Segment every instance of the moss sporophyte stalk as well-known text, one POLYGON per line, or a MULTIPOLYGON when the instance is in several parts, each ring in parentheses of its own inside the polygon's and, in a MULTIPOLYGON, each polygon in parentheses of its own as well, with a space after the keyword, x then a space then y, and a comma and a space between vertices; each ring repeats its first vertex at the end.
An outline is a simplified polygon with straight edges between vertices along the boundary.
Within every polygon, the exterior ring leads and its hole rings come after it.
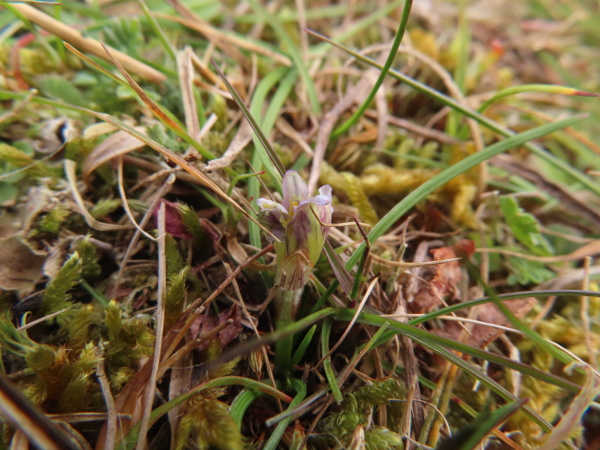
MULTIPOLYGON (((290 170, 283 175, 282 188, 283 202, 279 203, 263 198, 258 199, 257 203, 261 210, 261 221, 279 241, 273 241, 277 257, 276 268, 276 284, 278 291, 275 302, 277 310, 278 322, 277 328, 282 329, 295 318, 303 288, 308 281, 310 272, 319 258, 329 229, 324 224, 330 224, 333 210, 332 204, 332 188, 328 185, 322 186, 317 195, 309 197, 307 184, 296 171, 290 170)), ((291 351, 291 338, 286 345, 287 350, 277 348, 277 355, 289 361, 284 355, 291 351)))

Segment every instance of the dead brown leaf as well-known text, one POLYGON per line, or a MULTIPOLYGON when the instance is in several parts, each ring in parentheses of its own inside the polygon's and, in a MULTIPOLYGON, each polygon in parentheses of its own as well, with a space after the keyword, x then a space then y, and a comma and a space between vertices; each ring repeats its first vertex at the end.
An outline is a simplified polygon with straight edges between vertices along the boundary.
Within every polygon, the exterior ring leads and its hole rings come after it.
MULTIPOLYGON (((212 330, 228 321, 232 322, 219 331, 217 335, 221 347, 225 346, 237 337, 242 328, 241 323, 241 315, 238 308, 235 304, 221 312, 216 316, 211 315, 210 308, 204 315, 200 316, 194 324, 190 328, 190 334, 195 339, 201 338, 212 330)), ((204 350, 210 342, 205 342, 199 345, 199 350, 204 350)))
MULTIPOLYGON (((505 333, 505 330, 488 326, 484 324, 475 324, 470 330, 470 334, 466 343, 473 346, 481 348, 485 347, 505 333)), ((510 326, 510 322, 502 312, 492 303, 488 303, 474 307, 475 315, 471 315, 475 319, 488 324, 504 327, 510 326)), ((523 318, 537 303, 537 300, 531 296, 523 299, 511 300, 503 303, 519 318, 523 318)), ((457 321, 445 321, 443 328, 432 330, 437 334, 452 339, 458 339, 460 335, 464 330, 457 321)))
MULTIPOLYGON (((98 168, 112 159, 139 149, 143 148, 146 144, 132 135, 122 130, 119 130, 96 146, 86 159, 83 166, 83 174, 86 184, 88 184, 89 175, 98 168)), ((144 127, 135 127, 134 129, 141 133, 145 132, 144 127)))
POLYGON ((0 267, 0 288, 7 290, 18 290, 24 292, 30 292, 34 290, 36 284, 43 276, 42 268, 46 258, 38 255, 34 254, 30 248, 22 242, 20 238, 16 236, 0 239, 0 267))
MULTIPOLYGON (((434 266, 429 272, 429 276, 425 275, 425 283, 415 295, 413 301, 408 304, 410 312, 415 313, 422 313, 429 312, 442 302, 448 297, 451 299, 455 297, 458 290, 457 286, 462 278, 461 260, 455 260, 434 266)), ((462 240, 451 247, 441 247, 430 250, 434 260, 439 261, 451 259, 463 256, 470 256, 474 250, 474 245, 472 241, 468 240, 462 240)))

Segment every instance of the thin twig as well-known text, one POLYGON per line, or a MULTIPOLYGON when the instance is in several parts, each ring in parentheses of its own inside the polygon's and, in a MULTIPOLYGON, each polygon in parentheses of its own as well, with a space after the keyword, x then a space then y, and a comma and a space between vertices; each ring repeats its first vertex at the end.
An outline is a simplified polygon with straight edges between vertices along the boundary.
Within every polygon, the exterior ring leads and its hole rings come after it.
POLYGON ((113 395, 111 391, 110 386, 105 370, 104 358, 102 354, 96 367, 96 373, 102 392, 106 407, 106 433, 104 445, 104 450, 111 450, 115 448, 116 437, 117 433, 117 419, 118 417, 113 395))
POLYGON ((165 225, 166 208, 164 202, 159 208, 158 213, 158 275, 157 298, 157 304, 155 316, 155 338, 154 355, 156 355, 152 362, 152 369, 146 390, 146 394, 144 400, 143 414, 140 426, 139 436, 135 450, 144 450, 147 446, 147 435, 149 428, 150 419, 156 388, 157 375, 159 370, 163 338, 163 331, 165 315, 164 312, 164 302, 166 290, 167 277, 166 258, 166 223, 165 225))
POLYGON ((127 195, 124 188, 123 171, 123 162, 122 157, 117 157, 117 180, 118 190, 121 198, 122 204, 127 216, 134 227, 147 238, 152 241, 156 241, 156 239, 142 228, 137 222, 128 204, 127 199, 127 195))

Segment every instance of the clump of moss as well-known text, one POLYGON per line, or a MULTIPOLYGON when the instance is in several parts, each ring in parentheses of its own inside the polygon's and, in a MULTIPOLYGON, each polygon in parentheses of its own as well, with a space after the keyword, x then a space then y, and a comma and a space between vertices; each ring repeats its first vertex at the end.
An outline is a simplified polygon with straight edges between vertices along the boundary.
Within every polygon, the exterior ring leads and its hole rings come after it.
POLYGON ((400 421, 402 410, 402 403, 389 400, 405 398, 405 389, 395 378, 375 382, 372 386, 366 386, 346 395, 339 412, 331 415, 324 419, 320 428, 321 435, 312 439, 319 445, 324 444, 336 445, 342 444, 342 448, 348 448, 353 439, 355 430, 361 425, 364 429, 365 446, 369 450, 385 448, 403 449, 402 437, 398 433, 397 425, 400 421), (388 427, 377 425, 371 425, 370 417, 377 408, 386 408, 388 427))
POLYGON ((208 398, 198 395, 188 401, 185 413, 179 422, 176 433, 177 439, 175 448, 178 450, 186 448, 190 445, 199 449, 206 449, 213 448, 227 450, 240 450, 244 448, 241 431, 230 415, 228 409, 228 405, 213 398, 208 398))

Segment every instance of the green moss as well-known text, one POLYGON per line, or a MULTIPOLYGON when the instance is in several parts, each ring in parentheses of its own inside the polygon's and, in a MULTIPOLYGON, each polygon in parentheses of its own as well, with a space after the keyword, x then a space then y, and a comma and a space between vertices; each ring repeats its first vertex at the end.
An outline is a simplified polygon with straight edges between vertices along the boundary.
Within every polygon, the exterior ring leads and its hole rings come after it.
POLYGON ((91 279, 96 278, 101 275, 102 270, 99 263, 98 264, 96 246, 90 242, 89 235, 87 237, 81 240, 77 247, 77 251, 81 258, 82 262, 82 277, 85 279, 91 279))
POLYGON ((121 207, 122 203, 120 199, 112 198, 103 198, 96 201, 96 203, 90 211, 90 213, 94 218, 98 219, 106 216, 112 213, 121 207))
POLYGON ((376 449, 403 448, 401 436, 391 429, 398 427, 399 422, 402 411, 402 403, 389 400, 394 399, 401 399, 405 397, 405 388, 395 379, 389 378, 361 388, 352 393, 346 394, 339 412, 331 415, 323 420, 321 426, 322 436, 314 438, 318 442, 324 441, 341 443, 346 449, 353 440, 355 430, 360 426, 364 427, 365 444, 367 449, 372 450, 376 449), (370 414, 378 407, 387 407, 387 423, 390 424, 390 428, 379 426, 371 426, 370 414))
POLYGON ((240 450, 244 448, 241 431, 231 417, 228 411, 228 405, 217 400, 196 396, 189 400, 185 411, 177 427, 175 449, 180 450, 186 448, 190 445, 198 449, 205 449, 240 450))
POLYGON ((184 269, 170 277, 169 284, 165 297, 165 329, 169 329, 177 320, 181 314, 186 295, 186 282, 188 271, 186 267, 184 269))
POLYGON ((39 161, 34 160, 34 158, 21 150, 8 144, 0 143, 0 160, 3 164, 4 170, 11 171, 27 167, 27 175, 33 178, 50 177, 55 178, 57 173, 45 164, 39 161))
POLYGON ((76 309, 68 325, 69 341, 69 347, 78 349, 83 348, 89 341, 96 342, 100 339, 100 326, 102 322, 102 312, 98 305, 88 304, 76 309))
POLYGON ((171 236, 167 234, 165 241, 166 252, 167 268, 167 278, 169 279, 182 271, 186 267, 186 263, 183 259, 179 250, 178 244, 175 239, 171 236))
MULTIPOLYGON (((83 262, 78 252, 74 252, 66 261, 59 271, 55 279, 48 284, 45 292, 42 298, 41 311, 43 315, 48 315, 72 306, 71 300, 72 298, 68 292, 79 283, 82 274, 83 262)), ((68 314, 66 313, 59 314, 56 318, 50 319, 50 321, 55 321, 61 326, 66 325, 70 318, 72 312, 68 314)))
POLYGON ((113 299, 106 309, 104 321, 106 335, 108 339, 104 342, 106 369, 112 384, 114 375, 116 385, 123 385, 126 377, 136 372, 127 370, 123 371, 123 368, 137 368, 140 358, 151 355, 153 351, 154 335, 146 319, 139 317, 135 317, 127 319, 122 319, 122 312, 118 304, 113 299))
POLYGON ((57 205, 41 218, 38 225, 38 229, 40 232, 51 233, 58 233, 58 232, 65 221, 71 212, 61 206, 62 205, 57 205))

